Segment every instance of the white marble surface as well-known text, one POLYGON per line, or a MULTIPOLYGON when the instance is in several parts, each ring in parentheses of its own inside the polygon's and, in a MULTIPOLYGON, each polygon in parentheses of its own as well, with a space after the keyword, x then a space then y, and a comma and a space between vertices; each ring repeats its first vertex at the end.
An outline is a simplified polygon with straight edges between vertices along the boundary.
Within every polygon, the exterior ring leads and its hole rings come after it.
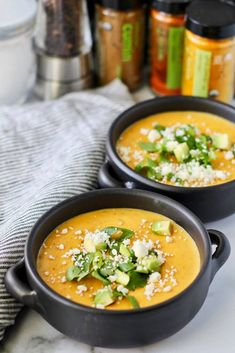
MULTIPOLYGON (((91 347, 77 342, 64 336, 53 328, 36 313, 31 310, 25 309, 22 314, 18 317, 16 324, 9 329, 7 333, 6 338, 0 346, 0 353, 85 353, 89 352, 100 353, 108 353, 129 352, 138 353, 142 352, 149 353, 221 353, 235 353, 234 335, 235 321, 235 256, 233 251, 228 261, 216 276, 210 288, 207 299, 199 313, 196 316, 184 329, 167 339, 153 345, 142 348, 119 350, 106 349, 91 347)), ((225 219, 207 225, 208 227, 217 229, 225 233, 228 237, 230 241, 232 249, 235 249, 235 214, 225 219)), ((150 98, 151 96, 147 89, 144 89, 136 95, 137 100, 150 98)))

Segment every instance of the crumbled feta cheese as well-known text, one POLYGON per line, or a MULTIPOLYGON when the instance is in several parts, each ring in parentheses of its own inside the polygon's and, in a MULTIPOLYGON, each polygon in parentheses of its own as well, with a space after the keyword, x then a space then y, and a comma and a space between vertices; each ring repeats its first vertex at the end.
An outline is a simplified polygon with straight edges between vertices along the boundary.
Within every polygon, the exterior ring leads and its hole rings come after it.
POLYGON ((45 276, 49 276, 49 272, 47 271, 45 272, 44 273, 45 276))
POLYGON ((148 249, 144 243, 142 242, 144 241, 136 240, 134 243, 132 248, 134 252, 136 257, 139 258, 141 258, 147 255, 148 253, 148 249))
POLYGON ((166 143, 166 147, 169 152, 171 152, 177 147, 179 143, 176 141, 169 141, 166 143))
POLYGON ((117 250, 116 249, 112 249, 111 253, 112 251, 112 255, 115 255, 113 256, 117 255, 117 250))
POLYGON ((133 157, 136 161, 141 162, 144 158, 141 152, 140 151, 136 151, 136 149, 133 154, 133 157))
POLYGON ((160 134, 157 130, 153 129, 154 130, 150 130, 150 132, 148 134, 148 139, 150 142, 154 142, 159 139, 160 139, 161 135, 160 134))
POLYGON ((163 292, 170 292, 172 289, 173 288, 169 285, 163 288, 163 292))
POLYGON ((161 278, 161 274, 158 272, 152 272, 154 273, 150 274, 149 279, 149 283, 153 283, 158 282, 161 278))
POLYGON ((55 257, 53 255, 49 255, 48 258, 51 260, 55 260, 55 257))
POLYGON ((72 248, 74 249, 70 249, 69 251, 62 255, 62 258, 68 258, 72 256, 77 255, 81 253, 80 249, 76 248, 72 248))
POLYGON ((130 244, 130 239, 124 239, 123 242, 124 245, 127 246, 130 244))
POLYGON ((117 291, 123 294, 123 295, 127 295, 129 291, 128 291, 127 287, 126 289, 123 285, 118 285, 117 287, 117 291))
POLYGON ((130 147, 119 146, 118 149, 117 147, 118 152, 123 160, 125 162, 129 162, 130 160, 130 147))
POLYGON ((65 283, 66 282, 66 278, 67 277, 63 276, 60 281, 62 282, 60 283, 65 283))
POLYGON ((164 163, 166 162, 160 163, 156 168, 155 166, 155 171, 162 174, 166 178, 169 173, 173 175, 172 182, 178 178, 188 183, 198 183, 198 186, 211 184, 214 180, 218 179, 222 179, 222 180, 226 179, 229 175, 229 173, 224 171, 214 169, 210 166, 206 166, 202 165, 198 162, 193 160, 187 163, 183 163, 179 164, 175 163, 164 163))
POLYGON ((151 300, 151 298, 154 294, 155 287, 154 283, 150 283, 146 285, 145 288, 144 294, 148 300, 151 300))
POLYGON ((117 275, 112 275, 108 276, 109 281, 113 283, 114 282, 116 281, 117 277, 117 275))
POLYGON ((173 240, 171 236, 166 236, 165 240, 166 240, 167 243, 172 243, 173 240))
POLYGON ((62 244, 60 244, 56 247, 61 250, 64 250, 65 247, 64 244, 60 243, 62 244))
POLYGON ((77 230, 73 233, 75 233, 75 235, 81 235, 82 233, 82 231, 81 230, 77 230))
POLYGON ((68 233, 68 229, 66 228, 65 228, 61 230, 61 234, 67 234, 68 233))
POLYGON ((230 160, 234 158, 233 152, 232 151, 228 151, 224 153, 224 157, 226 160, 230 160))
POLYGON ((149 131, 149 129, 143 128, 140 129, 140 134, 143 135, 148 135, 149 131))
POLYGON ((85 285, 79 285, 78 284, 76 293, 80 295, 87 291, 87 286, 85 285))

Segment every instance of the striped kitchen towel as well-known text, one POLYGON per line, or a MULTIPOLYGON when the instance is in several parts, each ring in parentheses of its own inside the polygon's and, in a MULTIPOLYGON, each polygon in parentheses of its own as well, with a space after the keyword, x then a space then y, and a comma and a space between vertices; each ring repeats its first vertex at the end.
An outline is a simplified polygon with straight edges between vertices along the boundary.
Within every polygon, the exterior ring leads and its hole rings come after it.
POLYGON ((4 283, 4 277, 7 269, 20 260, 23 256, 25 240, 34 224, 41 215, 57 203, 63 200, 96 187, 97 183, 97 173, 104 159, 104 147, 106 135, 111 122, 116 118, 119 113, 134 103, 132 98, 127 89, 120 81, 115 81, 106 87, 92 91, 70 94, 56 101, 37 103, 16 107, 0 107, 0 340, 2 339, 6 328, 14 323, 15 318, 21 307, 6 291, 4 283))

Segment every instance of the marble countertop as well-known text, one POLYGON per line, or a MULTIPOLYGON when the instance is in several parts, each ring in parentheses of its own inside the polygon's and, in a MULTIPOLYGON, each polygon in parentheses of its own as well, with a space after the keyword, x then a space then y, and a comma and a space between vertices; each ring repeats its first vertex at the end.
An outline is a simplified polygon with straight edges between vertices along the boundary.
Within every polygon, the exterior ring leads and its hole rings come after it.
MULTIPOLYGON (((98 353, 108 353, 129 352, 138 353, 142 352, 147 353, 153 353, 157 352, 162 353, 223 353, 234 353, 235 301, 235 255, 232 253, 228 261, 217 274, 212 283, 206 300, 202 308, 193 320, 183 329, 171 337, 153 345, 142 348, 118 350, 91 347, 73 340, 65 336, 57 331, 35 312, 25 308, 18 317, 15 325, 8 329, 6 336, 0 347, 0 353, 85 353, 89 352, 98 353)), ((235 249, 235 214, 222 220, 207 225, 208 228, 215 228, 225 233, 228 237, 230 241, 232 249, 235 249)), ((136 95, 137 101, 151 97, 148 90, 144 89, 136 95)))

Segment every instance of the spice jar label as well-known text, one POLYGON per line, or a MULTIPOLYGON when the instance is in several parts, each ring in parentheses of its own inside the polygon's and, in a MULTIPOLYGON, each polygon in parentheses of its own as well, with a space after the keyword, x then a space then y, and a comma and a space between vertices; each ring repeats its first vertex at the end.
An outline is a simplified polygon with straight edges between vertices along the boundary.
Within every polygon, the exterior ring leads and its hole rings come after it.
POLYGON ((177 89, 181 87, 182 67, 183 46, 184 38, 184 28, 182 27, 172 27, 169 29, 168 40, 168 47, 167 70, 167 87, 170 89, 177 89))
POLYGON ((196 52, 195 62, 194 73, 193 94, 194 95, 202 97, 208 97, 209 84, 211 65, 211 61, 212 55, 210 51, 200 50, 202 49, 197 49, 196 52))
POLYGON ((130 23, 125 23, 122 27, 122 61, 124 62, 128 62, 132 60, 133 54, 133 45, 132 41, 133 35, 133 25, 130 23))

